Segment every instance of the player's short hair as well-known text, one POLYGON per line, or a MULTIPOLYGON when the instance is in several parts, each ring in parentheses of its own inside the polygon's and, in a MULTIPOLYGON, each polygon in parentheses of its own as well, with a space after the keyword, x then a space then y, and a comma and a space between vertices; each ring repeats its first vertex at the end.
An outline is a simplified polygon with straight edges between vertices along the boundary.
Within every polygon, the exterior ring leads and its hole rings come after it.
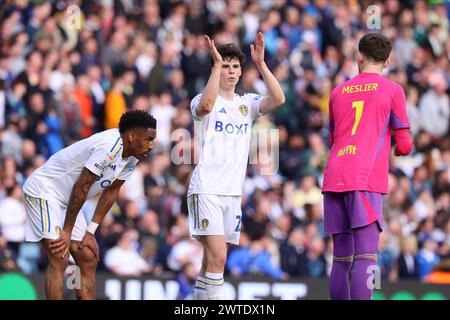
POLYGON ((361 38, 359 42, 358 47, 359 52, 363 55, 369 60, 376 63, 384 63, 388 59, 392 49, 392 42, 388 38, 381 34, 377 33, 368 33, 361 38))
MULTIPOLYGON (((245 55, 239 47, 232 43, 230 43, 226 44, 218 45, 216 48, 219 53, 224 61, 227 60, 231 60, 235 58, 238 59, 241 66, 245 63, 245 55)), ((214 62, 211 58, 211 63, 213 66, 214 62)))
POLYGON ((121 117, 119 123, 119 129, 120 133, 125 133, 127 130, 135 128, 156 129, 157 122, 155 118, 147 112, 140 110, 130 110, 123 113, 121 117))

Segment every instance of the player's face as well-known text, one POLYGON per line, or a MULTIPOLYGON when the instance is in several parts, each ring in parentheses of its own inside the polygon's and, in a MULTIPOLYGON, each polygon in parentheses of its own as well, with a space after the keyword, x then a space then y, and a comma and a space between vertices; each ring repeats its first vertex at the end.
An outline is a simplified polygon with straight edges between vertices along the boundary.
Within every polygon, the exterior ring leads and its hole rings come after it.
POLYGON ((156 129, 152 129, 150 128, 146 129, 142 128, 138 128, 134 130, 134 135, 133 139, 131 143, 131 155, 141 160, 147 157, 150 151, 154 148, 154 144, 156 136, 156 129))
POLYGON ((238 59, 236 58, 232 58, 234 59, 225 60, 222 62, 222 66, 220 83, 222 88, 234 88, 237 84, 241 75, 241 67, 238 59))

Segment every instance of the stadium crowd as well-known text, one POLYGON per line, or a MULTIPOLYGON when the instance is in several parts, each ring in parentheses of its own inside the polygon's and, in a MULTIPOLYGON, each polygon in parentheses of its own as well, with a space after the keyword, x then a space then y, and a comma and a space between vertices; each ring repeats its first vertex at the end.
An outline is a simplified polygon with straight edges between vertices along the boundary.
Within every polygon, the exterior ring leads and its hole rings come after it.
MULTIPOLYGON (((294 277, 325 277, 330 272, 332 243, 323 230, 321 180, 328 153, 328 100, 331 89, 359 73, 356 62, 357 42, 363 33, 380 31, 369 29, 370 12, 365 11, 369 5, 376 4, 381 11, 380 30, 393 41, 393 58, 384 75, 404 86, 414 142, 413 153, 406 157, 391 157, 389 195, 385 197, 384 228, 380 242, 378 263, 385 281, 396 281, 407 278, 433 282, 433 268, 450 269, 450 113, 449 94, 450 72, 449 1, 401 0, 374 1, 292 0, 255 1, 195 0, 175 1, 137 0, 57 1, 5 0, 0 6, 0 270, 19 270, 28 274, 45 271, 46 262, 38 244, 25 242, 25 214, 21 186, 30 173, 61 148, 102 130, 116 127, 122 112, 131 107, 149 111, 158 121, 157 146, 146 161, 141 162, 97 232, 101 258, 98 270, 136 276, 172 272, 181 284, 180 299, 189 294, 201 264, 202 255, 200 243, 188 237, 186 193, 193 167, 191 163, 176 163, 174 154, 194 154, 194 139, 187 138, 180 149, 180 135, 194 134, 189 102, 204 87, 210 72, 209 50, 203 35, 212 35, 216 43, 232 42, 241 46, 248 58, 237 91, 265 94, 266 90, 256 68, 251 62, 249 46, 258 31, 263 31, 266 47, 266 62, 282 85, 286 98, 286 103, 272 114, 261 117, 252 130, 279 129, 279 169, 275 174, 263 175, 259 164, 249 164, 243 195, 243 227, 240 246, 230 251, 226 272, 233 275, 260 274, 279 279, 294 277), (69 4, 81 8, 81 29, 77 29, 67 11, 69 4)), ((93 212, 94 200, 84 204, 85 212, 93 212)))

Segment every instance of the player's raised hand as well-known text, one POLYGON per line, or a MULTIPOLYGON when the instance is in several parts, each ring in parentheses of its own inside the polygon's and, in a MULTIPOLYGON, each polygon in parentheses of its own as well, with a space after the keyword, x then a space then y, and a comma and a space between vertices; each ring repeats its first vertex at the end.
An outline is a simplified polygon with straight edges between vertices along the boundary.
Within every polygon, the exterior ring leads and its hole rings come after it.
POLYGON ((250 44, 251 55, 253 62, 257 65, 264 63, 264 57, 265 45, 263 36, 262 32, 258 32, 257 35, 256 39, 255 44, 250 44))
POLYGON ((206 41, 207 39, 208 46, 210 50, 210 53, 214 62, 214 65, 217 66, 221 66, 223 60, 219 52, 218 53, 216 46, 215 48, 214 40, 212 40, 206 35, 205 34, 206 41))
POLYGON ((52 254, 61 254, 62 259, 63 258, 69 253, 70 239, 70 234, 63 229, 61 229, 59 234, 59 238, 55 240, 50 241, 49 244, 49 248, 52 254))
POLYGON ((88 232, 86 232, 82 240, 80 245, 79 250, 81 250, 86 247, 87 248, 92 251, 92 252, 97 260, 98 261, 100 260, 99 255, 97 243, 95 237, 92 233, 88 232))

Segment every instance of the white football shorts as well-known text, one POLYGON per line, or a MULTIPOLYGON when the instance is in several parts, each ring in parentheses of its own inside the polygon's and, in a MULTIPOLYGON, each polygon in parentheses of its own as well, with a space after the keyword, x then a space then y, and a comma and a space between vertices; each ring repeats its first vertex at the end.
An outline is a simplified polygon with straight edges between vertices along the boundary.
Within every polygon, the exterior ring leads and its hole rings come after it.
POLYGON ((189 230, 191 238, 198 238, 198 236, 211 235, 223 235, 226 242, 237 245, 239 244, 241 225, 242 214, 241 205, 241 196, 225 196, 209 194, 192 194, 187 198, 189 215, 189 230))
MULTIPOLYGON (((63 226, 67 208, 59 201, 51 198, 45 199, 36 198, 24 193, 25 206, 26 212, 26 241, 35 242, 39 242, 44 238, 53 240, 59 238, 59 231, 63 226)), ((71 240, 81 241, 86 231, 87 227, 86 219, 82 211, 80 210, 72 231, 71 240)))

